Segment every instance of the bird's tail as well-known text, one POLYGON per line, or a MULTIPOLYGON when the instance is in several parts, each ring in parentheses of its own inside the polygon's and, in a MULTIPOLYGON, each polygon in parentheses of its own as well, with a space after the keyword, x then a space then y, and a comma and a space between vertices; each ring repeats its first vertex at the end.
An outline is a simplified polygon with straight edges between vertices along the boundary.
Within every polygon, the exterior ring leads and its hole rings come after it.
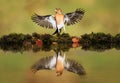
POLYGON ((51 35, 55 35, 55 34, 59 33, 57 28, 56 31, 51 35))
POLYGON ((56 35, 54 34, 60 35, 61 29, 58 30, 58 27, 56 30, 52 35, 56 35))

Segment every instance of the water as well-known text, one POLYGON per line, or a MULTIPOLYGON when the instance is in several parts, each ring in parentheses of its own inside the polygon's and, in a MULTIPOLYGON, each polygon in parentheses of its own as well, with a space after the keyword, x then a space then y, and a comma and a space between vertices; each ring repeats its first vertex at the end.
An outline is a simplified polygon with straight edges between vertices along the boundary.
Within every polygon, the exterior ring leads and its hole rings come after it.
MULTIPOLYGON (((45 51, 47 50, 42 50, 40 49, 36 51, 32 49, 22 50, 21 49, 16 51, 16 49, 12 50, 8 49, 9 50, 1 49, 0 52, 0 83, 42 83, 65 83, 119 83, 120 81, 119 76, 120 78, 120 64, 119 66, 120 60, 120 50, 116 50, 115 48, 112 48, 108 50, 97 51, 100 49, 94 50, 87 50, 81 49, 81 45, 80 47, 73 48, 69 48, 69 50, 64 50, 60 48, 52 49, 45 51), (41 69, 40 64, 42 59, 45 59, 45 63, 46 62, 49 60, 44 58, 48 57, 52 57, 57 56, 57 53, 60 52, 62 56, 66 55, 65 59, 67 60, 67 59, 71 60, 79 65, 81 69, 80 70, 77 66, 77 69, 82 71, 84 73, 78 74, 79 73, 70 72, 65 69, 64 70, 61 76, 56 76, 56 73, 55 68, 50 69, 52 70, 45 69, 44 70, 43 65, 41 69), (32 66, 37 65, 38 68, 32 66), (32 71, 34 70, 38 70, 36 72, 32 71)), ((73 68, 75 68, 74 66, 73 68)))

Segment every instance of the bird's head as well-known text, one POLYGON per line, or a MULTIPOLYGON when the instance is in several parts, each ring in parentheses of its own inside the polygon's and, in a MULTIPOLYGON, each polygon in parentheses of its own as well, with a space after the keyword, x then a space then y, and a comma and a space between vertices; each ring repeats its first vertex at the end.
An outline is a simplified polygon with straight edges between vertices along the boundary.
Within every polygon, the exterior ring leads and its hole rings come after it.
POLYGON ((55 11, 56 13, 61 14, 62 12, 62 10, 60 8, 56 8, 55 11))

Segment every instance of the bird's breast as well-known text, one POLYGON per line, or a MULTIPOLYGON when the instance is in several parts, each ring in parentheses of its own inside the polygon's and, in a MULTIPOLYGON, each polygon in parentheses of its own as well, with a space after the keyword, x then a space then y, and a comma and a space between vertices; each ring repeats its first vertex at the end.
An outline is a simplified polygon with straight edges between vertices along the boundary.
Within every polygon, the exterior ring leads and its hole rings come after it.
POLYGON ((64 15, 62 14, 56 14, 55 17, 57 25, 61 25, 59 24, 64 23, 64 15))

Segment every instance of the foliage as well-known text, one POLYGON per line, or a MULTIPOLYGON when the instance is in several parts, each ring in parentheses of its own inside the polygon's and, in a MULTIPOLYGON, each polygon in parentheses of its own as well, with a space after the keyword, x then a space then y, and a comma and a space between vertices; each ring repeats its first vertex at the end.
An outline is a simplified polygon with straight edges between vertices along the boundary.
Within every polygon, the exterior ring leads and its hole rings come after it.
MULTIPOLYGON (((55 42, 59 44, 60 43, 66 43, 71 42, 69 34, 62 34, 58 37, 51 35, 47 34, 43 34, 33 33, 32 35, 28 34, 20 34, 12 33, 8 35, 4 35, 4 36, 0 38, 0 48, 4 50, 5 51, 10 50, 15 52, 20 51, 33 49, 34 52, 41 51, 39 50, 50 51, 52 48, 53 50, 55 46, 56 49, 57 45, 52 46, 52 42, 55 42), (36 44, 37 40, 38 41, 38 39, 42 41, 43 43, 42 47, 41 47, 37 45, 36 44)), ((72 45, 66 45, 68 44, 59 46, 61 50, 62 49, 65 50, 66 48, 66 50, 70 48, 71 47, 67 47, 72 45)))
POLYGON ((42 36, 41 34, 41 39, 43 42, 43 44, 47 44, 48 45, 52 44, 52 39, 51 41, 52 36, 48 34, 43 34, 42 36))
POLYGON ((71 36, 67 33, 64 33, 60 35, 57 40, 58 43, 72 43, 72 37, 69 37, 71 36))
POLYGON ((113 42, 118 43, 116 44, 120 44, 120 33, 118 34, 113 38, 113 42))
POLYGON ((35 32, 31 35, 36 39, 40 39, 41 37, 41 35, 35 32))
POLYGON ((100 44, 106 44, 111 43, 112 39, 112 36, 110 34, 98 33, 93 33, 93 32, 90 34, 86 34, 81 36, 81 43, 91 44, 95 44, 99 43, 100 44))
POLYGON ((4 36, 0 38, 0 48, 4 50, 4 51, 11 50, 15 52, 19 51, 23 51, 32 49, 35 52, 42 50, 46 51, 55 50, 59 49, 58 50, 67 51, 71 48, 75 46, 73 46, 74 42, 72 42, 73 37, 74 38, 78 38, 80 41, 75 45, 81 45, 82 49, 86 50, 103 51, 107 49, 116 48, 116 49, 120 49, 120 34, 116 34, 115 36, 109 35, 111 34, 99 33, 95 33, 91 32, 93 33, 81 35, 81 37, 82 38, 73 36, 71 37, 68 33, 64 33, 59 36, 55 36, 47 34, 43 34, 33 33, 32 35, 28 34, 24 34, 20 33, 21 34, 12 33, 8 35, 4 35, 4 36), (38 40, 42 42, 44 44, 39 45, 35 42, 38 42, 38 40))
POLYGON ((93 33, 93 32, 89 34, 85 34, 81 36, 81 39, 80 44, 82 45, 82 49, 89 50, 95 50, 99 49, 99 51, 101 51, 105 49, 118 48, 119 47, 120 49, 120 34, 118 34, 114 36, 110 35, 111 34, 99 33, 93 33))

